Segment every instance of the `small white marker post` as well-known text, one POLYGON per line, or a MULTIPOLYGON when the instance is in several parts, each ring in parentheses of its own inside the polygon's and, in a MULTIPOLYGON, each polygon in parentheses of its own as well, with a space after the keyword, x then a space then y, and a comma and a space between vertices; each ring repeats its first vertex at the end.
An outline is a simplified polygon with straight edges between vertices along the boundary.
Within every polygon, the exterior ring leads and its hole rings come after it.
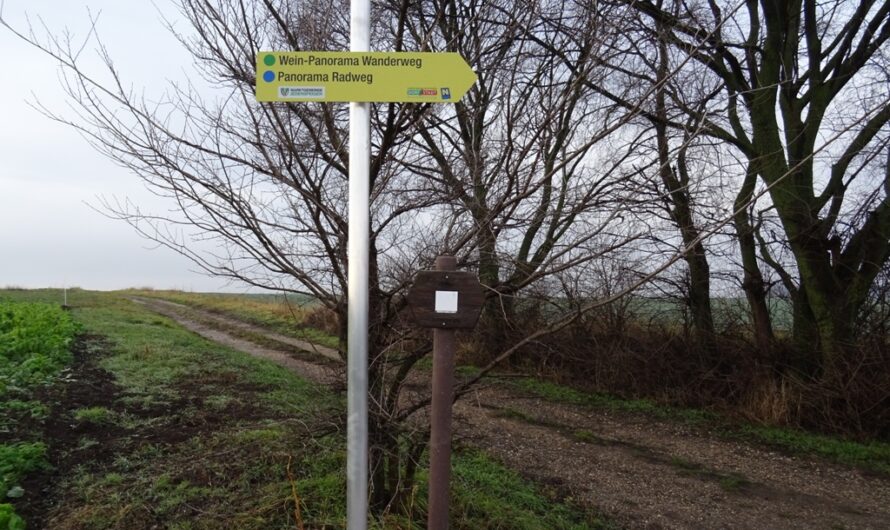
POLYGON ((435 313, 457 313, 458 307, 458 291, 440 291, 438 289, 435 293, 435 313))
MULTIPOLYGON (((368 522, 368 364, 369 260, 370 188, 369 179, 370 157, 370 102, 350 102, 348 241, 348 383, 347 395, 348 407, 347 430, 347 525, 349 530, 366 530, 368 522)), ((350 51, 365 52, 370 50, 370 0, 351 0, 350 51)))

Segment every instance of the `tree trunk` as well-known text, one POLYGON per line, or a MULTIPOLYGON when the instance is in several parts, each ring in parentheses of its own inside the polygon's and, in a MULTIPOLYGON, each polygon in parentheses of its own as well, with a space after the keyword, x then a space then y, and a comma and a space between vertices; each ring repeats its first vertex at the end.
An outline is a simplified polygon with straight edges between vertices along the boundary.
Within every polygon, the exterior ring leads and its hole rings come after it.
MULTIPOLYGON (((857 313, 852 307, 859 307, 858 302, 851 298, 855 295, 833 270, 831 252, 828 239, 819 235, 819 220, 807 208, 799 187, 794 184, 800 180, 808 180, 807 176, 792 178, 780 182, 774 187, 772 196, 790 244, 800 276, 800 290, 794 298, 794 344, 798 354, 807 355, 822 367, 823 373, 831 372, 837 361, 844 356, 854 339, 855 320, 857 313)), ((850 281, 860 273, 852 271, 850 281)), ((865 281, 861 276, 858 280, 865 281)))
POLYGON ((737 234, 743 269, 743 278, 742 287, 748 303, 751 317, 751 322, 756 346, 762 358, 772 360, 774 337, 771 320, 766 299, 766 286, 757 261, 756 244, 754 232, 755 228, 751 225, 747 203, 752 199, 756 180, 757 173, 749 168, 742 186, 734 204, 736 213, 734 223, 737 234))
POLYGON ((402 466, 402 448, 399 442, 400 431, 390 419, 394 417, 398 399, 387 399, 388 383, 384 352, 390 341, 385 324, 387 319, 384 295, 380 287, 379 278, 378 253, 372 240, 369 258, 369 318, 368 341, 368 422, 370 490, 370 507, 372 512, 379 513, 389 509, 399 494, 400 478, 402 466))
POLYGON ((654 123, 656 134, 660 177, 665 190, 671 217, 680 231, 685 250, 684 258, 688 267, 690 281, 689 285, 688 302, 692 315, 696 342, 703 348, 709 351, 714 349, 714 327, 710 296, 710 272, 705 249, 699 238, 700 232, 694 220, 692 201, 689 189, 690 182, 686 160, 686 148, 689 137, 684 138, 684 144, 679 150, 677 158, 677 173, 672 169, 667 128, 667 110, 665 94, 669 71, 667 44, 663 34, 665 28, 663 24, 658 24, 658 30, 661 35, 658 42, 659 58, 657 69, 658 86, 655 92, 656 116, 654 123))
POLYGON ((709 350, 713 350, 715 337, 713 317, 710 295, 710 284, 709 267, 703 245, 699 242, 693 246, 692 251, 687 254, 686 259, 690 275, 689 300, 697 342, 703 347, 709 350))
MULTIPOLYGON (((477 362, 486 362, 499 353, 506 343, 508 338, 509 314, 505 316, 505 308, 511 306, 510 299, 499 296, 488 296, 484 304, 479 329, 481 338, 481 359, 473 359, 477 362)), ((500 266, 496 252, 496 242, 495 235, 487 225, 480 231, 479 240, 479 278, 482 285, 497 290, 500 286, 500 266)))

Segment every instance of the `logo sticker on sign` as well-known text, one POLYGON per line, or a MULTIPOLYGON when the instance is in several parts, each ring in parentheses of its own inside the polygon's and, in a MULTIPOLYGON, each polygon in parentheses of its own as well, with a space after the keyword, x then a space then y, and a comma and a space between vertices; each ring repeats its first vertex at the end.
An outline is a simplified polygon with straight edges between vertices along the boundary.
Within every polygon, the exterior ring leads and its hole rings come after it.
POLYGON ((281 86, 279 89, 279 97, 283 99, 310 99, 325 98, 325 87, 281 86))

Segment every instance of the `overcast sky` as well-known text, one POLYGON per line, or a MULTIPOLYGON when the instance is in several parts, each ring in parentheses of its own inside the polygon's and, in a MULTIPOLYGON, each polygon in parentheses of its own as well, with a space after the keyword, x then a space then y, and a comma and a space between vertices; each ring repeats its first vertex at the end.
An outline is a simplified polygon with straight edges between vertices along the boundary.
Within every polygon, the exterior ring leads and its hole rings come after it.
MULTIPOLYGON (((59 69, 54 60, 0 27, 0 254, 0 286, 43 287, 77 286, 103 290, 139 286, 206 291, 245 289, 196 272, 193 264, 169 249, 159 248, 139 236, 124 222, 108 219, 89 206, 98 206, 97 196, 125 198, 155 211, 169 207, 147 191, 137 177, 96 153, 72 128, 52 121, 28 105, 38 100, 53 111, 71 116, 59 79, 59 69)), ((25 12, 36 22, 39 16, 54 33, 68 30, 77 37, 85 37, 89 27, 89 11, 99 15, 98 32, 127 81, 138 91, 144 89, 147 95, 161 93, 168 80, 184 79, 189 73, 191 58, 165 28, 159 10, 175 22, 176 12, 166 0, 0 0, 4 5, 4 17, 15 27, 26 29, 25 12)), ((95 46, 91 43, 83 52, 93 58, 95 46)), ((102 67, 94 60, 89 63, 98 72, 102 67)))

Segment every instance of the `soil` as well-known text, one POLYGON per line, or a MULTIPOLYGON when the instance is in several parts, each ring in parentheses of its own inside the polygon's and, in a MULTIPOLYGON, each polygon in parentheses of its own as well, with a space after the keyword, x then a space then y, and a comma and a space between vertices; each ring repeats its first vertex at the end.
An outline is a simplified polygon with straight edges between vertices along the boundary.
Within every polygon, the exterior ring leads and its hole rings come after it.
MULTIPOLYGON (((557 494, 603 514, 624 528, 890 528, 890 477, 835 464, 815 458, 786 455, 766 447, 726 439, 686 425, 654 419, 643 414, 630 414, 551 403, 496 384, 478 387, 455 405, 455 440, 482 449, 557 494)), ((321 356, 315 364, 305 357, 295 358, 289 349, 262 346, 224 332, 237 320, 178 305, 141 298, 143 304, 207 338, 255 356, 266 358, 285 366, 304 377, 342 388, 343 371, 321 356)))
POLYGON ((56 504, 56 486, 68 470, 76 466, 99 466, 113 458, 113 442, 124 434, 121 429, 112 425, 100 425, 76 422, 73 416, 75 410, 91 407, 110 407, 121 393, 112 375, 98 366, 97 361, 108 345, 102 337, 93 335, 80 335, 72 345, 74 361, 61 375, 62 384, 41 388, 33 398, 51 406, 48 416, 44 421, 36 420, 17 426, 17 432, 42 431, 40 438, 47 444, 47 457, 51 467, 41 472, 29 474, 21 485, 28 494, 24 502, 16 506, 17 513, 24 518, 29 528, 45 528, 45 520, 56 504), (91 440, 90 444, 82 444, 81 440, 91 440))
POLYGON ((148 406, 134 406, 121 399, 123 390, 114 382, 114 376, 99 366, 99 361, 111 352, 111 346, 102 336, 79 335, 71 348, 75 361, 61 374, 60 383, 40 389, 33 398, 51 406, 48 416, 41 421, 22 417, 16 427, 16 433, 42 433, 36 436, 47 444, 47 456, 50 466, 42 471, 28 474, 21 485, 28 494, 16 503, 16 511, 25 521, 29 529, 53 528, 53 515, 62 509, 66 499, 64 481, 75 467, 90 471, 106 468, 120 454, 130 454, 146 444, 175 445, 204 432, 211 432, 234 421, 254 419, 256 408, 236 401, 222 408, 203 406, 209 385, 223 384, 245 393, 260 390, 255 386, 233 381, 212 381, 208 379, 177 385, 175 394, 181 397, 148 406), (145 422, 146 427, 126 428, 111 422, 97 423, 75 420, 77 409, 101 407, 109 410, 112 415, 127 415, 136 420, 165 420, 145 422))

